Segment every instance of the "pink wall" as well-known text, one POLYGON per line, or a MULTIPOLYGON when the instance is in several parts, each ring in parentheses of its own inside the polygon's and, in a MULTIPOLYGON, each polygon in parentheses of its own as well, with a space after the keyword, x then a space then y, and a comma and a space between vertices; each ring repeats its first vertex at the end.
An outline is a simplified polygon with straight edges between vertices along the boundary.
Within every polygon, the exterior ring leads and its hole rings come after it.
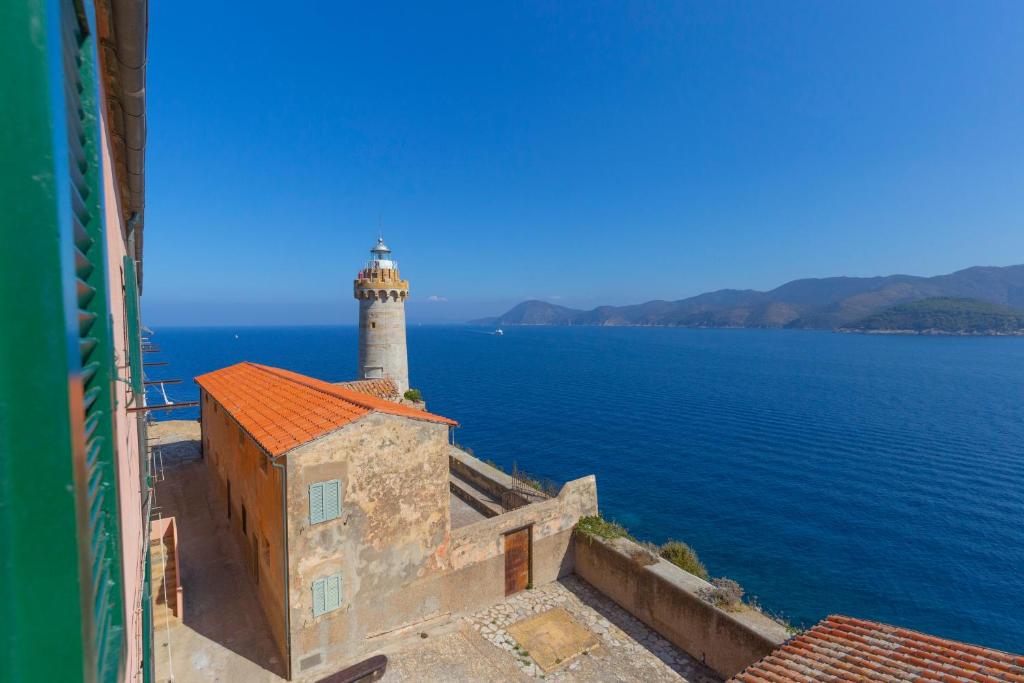
POLYGON ((142 624, 141 601, 143 593, 143 566, 147 539, 143 492, 140 483, 140 459, 138 433, 135 415, 127 412, 132 396, 129 381, 128 350, 125 344, 126 328, 123 279, 123 258, 127 253, 125 218, 122 213, 105 120, 101 120, 101 141, 107 245, 108 286, 112 316, 116 369, 119 380, 114 383, 115 409, 115 433, 118 463, 119 506, 121 523, 126 635, 126 667, 121 680, 141 681, 142 647, 142 624))

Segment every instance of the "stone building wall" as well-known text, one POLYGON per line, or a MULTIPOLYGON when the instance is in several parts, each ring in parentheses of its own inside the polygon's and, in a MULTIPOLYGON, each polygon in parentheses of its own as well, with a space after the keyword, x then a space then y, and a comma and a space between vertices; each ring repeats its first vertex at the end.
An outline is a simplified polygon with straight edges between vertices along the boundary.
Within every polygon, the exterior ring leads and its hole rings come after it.
POLYGON ((448 426, 373 412, 362 419, 288 453, 289 581, 293 676, 303 678, 333 671, 374 647, 374 637, 448 612, 438 584, 448 565, 450 510, 448 475, 448 426), (309 511, 309 485, 333 479, 341 480, 341 517, 311 526, 309 511), (341 574, 341 609, 313 617, 313 581, 334 574, 341 574))
POLYGON ((203 455, 213 487, 213 509, 228 525, 240 546, 249 572, 257 582, 257 596, 267 618, 273 638, 284 661, 287 653, 284 606, 284 568, 287 557, 283 529, 282 486, 282 469, 272 466, 264 451, 206 391, 200 390, 203 455), (243 533, 243 507, 245 511, 245 529, 243 533), (230 481, 230 501, 226 497, 230 481))

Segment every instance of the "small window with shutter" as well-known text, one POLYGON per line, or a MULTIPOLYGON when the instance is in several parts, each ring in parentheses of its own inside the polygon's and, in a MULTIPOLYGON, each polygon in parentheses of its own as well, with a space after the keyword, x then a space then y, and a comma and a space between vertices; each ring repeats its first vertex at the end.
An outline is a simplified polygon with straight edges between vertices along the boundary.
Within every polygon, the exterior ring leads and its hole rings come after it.
POLYGON ((338 518, 341 513, 340 488, 340 480, 330 480, 311 484, 309 488, 309 498, 310 524, 316 524, 338 518))
POLYGON ((312 589, 313 597, 313 616, 317 617, 340 608, 341 600, 341 578, 340 574, 334 574, 314 581, 312 589))

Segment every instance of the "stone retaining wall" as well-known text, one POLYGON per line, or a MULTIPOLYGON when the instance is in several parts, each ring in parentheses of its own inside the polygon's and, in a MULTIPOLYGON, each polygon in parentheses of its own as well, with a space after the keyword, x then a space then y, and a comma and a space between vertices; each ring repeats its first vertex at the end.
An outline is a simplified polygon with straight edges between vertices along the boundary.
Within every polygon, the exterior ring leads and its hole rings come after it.
POLYGON ((725 678, 729 678, 769 653, 788 639, 789 635, 784 627, 756 610, 748 609, 741 612, 727 612, 712 605, 697 596, 700 589, 710 587, 709 583, 660 558, 649 566, 637 558, 651 558, 639 545, 623 538, 607 541, 575 533, 575 573, 668 640, 725 678))

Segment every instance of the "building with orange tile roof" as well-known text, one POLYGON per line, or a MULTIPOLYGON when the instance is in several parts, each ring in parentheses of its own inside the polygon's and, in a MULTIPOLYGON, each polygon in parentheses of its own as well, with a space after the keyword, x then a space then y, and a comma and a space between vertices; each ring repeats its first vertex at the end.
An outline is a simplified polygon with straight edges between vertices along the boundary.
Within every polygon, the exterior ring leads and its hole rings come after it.
POLYGON ((451 619, 454 615, 488 606, 512 592, 551 581, 571 569, 572 528, 581 516, 596 513, 596 488, 593 477, 568 483, 557 497, 517 495, 509 478, 459 451, 459 465, 478 486, 493 489, 499 508, 481 506, 469 522, 452 523, 454 485, 450 431, 458 423, 401 401, 394 381, 385 378, 334 384, 283 369, 245 362, 199 376, 202 448, 214 493, 213 499, 241 547, 261 605, 290 677, 317 679, 382 649, 393 634, 451 619))
POLYGON ((932 636, 907 629, 845 616, 831 615, 730 679, 737 683, 766 683, 830 681, 883 681, 893 683, 905 681, 942 681, 951 683, 972 681, 1024 683, 1024 657, 932 636))

